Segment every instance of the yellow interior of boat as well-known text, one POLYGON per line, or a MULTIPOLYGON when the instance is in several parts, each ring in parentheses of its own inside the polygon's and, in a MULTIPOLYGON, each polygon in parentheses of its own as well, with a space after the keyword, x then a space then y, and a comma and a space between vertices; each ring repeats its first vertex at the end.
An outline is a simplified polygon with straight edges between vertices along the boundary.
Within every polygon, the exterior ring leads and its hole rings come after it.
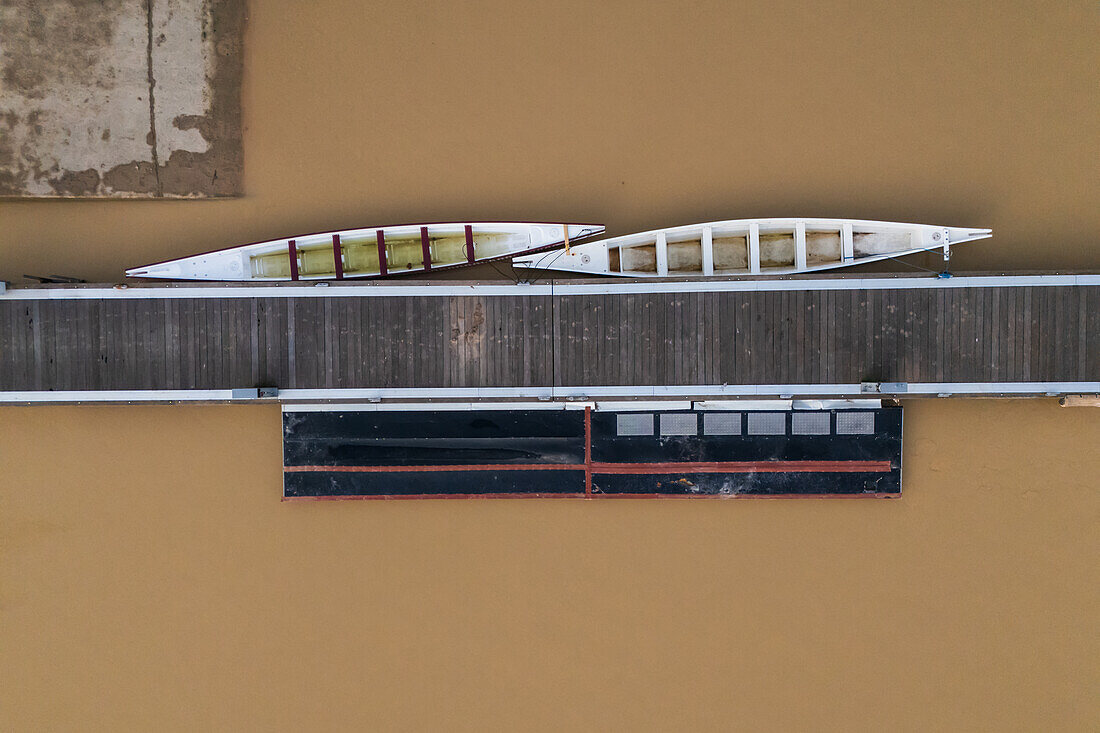
MULTIPOLYGON (((749 271, 748 237, 744 235, 725 235, 715 234, 712 239, 713 262, 715 274, 743 273, 749 271)), ((905 251, 912 248, 912 234, 907 231, 892 232, 853 232, 853 246, 855 258, 905 251)), ((794 268, 796 255, 795 236, 793 232, 761 233, 759 237, 760 266, 762 270, 769 268, 794 268)), ((610 249, 610 271, 619 272, 657 273, 656 243, 647 243, 610 249)), ((840 262, 842 258, 842 239, 839 231, 806 231, 806 264, 810 267, 840 262)), ((697 238, 667 243, 669 273, 702 273, 702 241, 697 238)))
MULTIPOLYGON (((340 245, 344 275, 348 278, 380 274, 376 234, 372 233, 348 235, 341 238, 340 245)), ((386 237, 385 244, 387 271, 391 273, 424 270, 422 242, 419 234, 386 237)), ((334 249, 331 241, 325 243, 297 245, 298 273, 301 278, 335 277, 334 249)), ((459 265, 467 262, 465 233, 429 235, 429 248, 432 268, 459 265)), ((259 254, 251 257, 252 275, 256 278, 286 279, 291 277, 289 249, 259 254)), ((520 248, 516 234, 475 232, 473 236, 475 259, 487 259, 508 254, 511 248, 520 248)))

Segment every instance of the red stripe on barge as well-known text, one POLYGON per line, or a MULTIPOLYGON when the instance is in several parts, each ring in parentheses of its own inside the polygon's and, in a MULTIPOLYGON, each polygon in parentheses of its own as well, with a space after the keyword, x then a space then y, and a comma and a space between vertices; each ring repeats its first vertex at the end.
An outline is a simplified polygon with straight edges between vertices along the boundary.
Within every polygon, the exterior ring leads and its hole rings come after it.
POLYGON ((332 234, 332 244, 334 260, 334 264, 335 278, 339 280, 343 279, 344 275, 342 257, 342 250, 340 242, 340 238, 338 234, 332 234))

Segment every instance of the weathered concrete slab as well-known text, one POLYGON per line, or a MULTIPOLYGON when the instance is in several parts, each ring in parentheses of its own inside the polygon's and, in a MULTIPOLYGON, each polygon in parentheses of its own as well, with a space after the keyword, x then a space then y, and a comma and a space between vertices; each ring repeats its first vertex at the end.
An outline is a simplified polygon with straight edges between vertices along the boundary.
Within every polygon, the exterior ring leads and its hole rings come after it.
POLYGON ((241 194, 242 166, 240 98, 244 0, 0 0, 0 196, 41 197, 188 197, 233 196, 241 194))

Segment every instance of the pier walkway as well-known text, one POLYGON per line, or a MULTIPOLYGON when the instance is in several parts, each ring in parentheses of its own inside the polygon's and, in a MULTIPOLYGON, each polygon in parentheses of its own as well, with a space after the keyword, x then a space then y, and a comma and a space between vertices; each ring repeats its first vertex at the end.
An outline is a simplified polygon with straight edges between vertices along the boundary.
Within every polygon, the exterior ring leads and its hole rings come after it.
POLYGON ((240 388, 277 387, 282 400, 559 399, 850 396, 877 389, 886 394, 1058 394, 1100 391, 1100 275, 1031 275, 1025 276, 888 277, 696 282, 563 280, 533 284, 388 282, 326 285, 169 285, 12 287, 0 294, 0 402, 231 400, 240 388))

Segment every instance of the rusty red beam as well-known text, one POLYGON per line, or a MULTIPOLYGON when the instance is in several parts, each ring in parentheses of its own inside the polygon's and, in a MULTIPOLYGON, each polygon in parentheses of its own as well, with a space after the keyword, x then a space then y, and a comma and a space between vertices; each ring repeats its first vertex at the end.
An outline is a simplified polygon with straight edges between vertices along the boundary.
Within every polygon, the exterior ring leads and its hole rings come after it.
POLYGON ((377 472, 381 473, 402 472, 445 472, 468 471, 517 471, 540 470, 585 470, 585 464, 455 464, 451 465, 412 465, 364 466, 284 466, 284 472, 290 473, 303 472, 377 472))
POLYGON ((796 472, 888 472, 892 469, 890 461, 737 461, 733 462, 674 462, 652 463, 591 463, 591 473, 596 474, 664 474, 695 473, 773 473, 796 472))
POLYGON ((654 493, 642 494, 604 494, 596 493, 589 497, 582 493, 527 493, 502 492, 477 494, 464 493, 446 494, 391 494, 308 496, 297 496, 283 497, 282 501, 286 502, 366 500, 371 501, 452 499, 490 499, 509 498, 536 499, 559 498, 588 498, 612 500, 616 499, 721 500, 739 499, 754 500, 846 499, 855 500, 872 498, 891 499, 899 497, 901 493, 872 492, 837 494, 661 494, 654 493))
POLYGON ((424 271, 431 271, 431 262, 430 241, 427 227, 420 227, 423 263, 424 271))
POLYGON ((332 244, 334 260, 334 266, 335 278, 339 280, 344 278, 344 274, 342 256, 342 250, 340 242, 340 238, 338 234, 332 234, 332 244))
POLYGON ((385 276, 388 272, 386 257, 385 235, 383 230, 379 229, 376 233, 378 259, 379 263, 379 274, 385 276))
POLYGON ((474 244, 471 225, 465 225, 464 229, 467 255, 467 262, 471 264, 475 262, 474 244))
POLYGON ((297 258, 297 250, 295 240, 292 239, 288 241, 288 252, 290 264, 290 272, 291 280, 295 281, 299 280, 299 272, 297 258))
POLYGON ((380 473, 403 472, 509 471, 548 470, 567 470, 584 471, 586 475, 586 494, 591 492, 590 478, 594 474, 663 474, 821 472, 890 472, 891 461, 760 461, 704 462, 616 463, 591 462, 590 457, 590 446, 586 446, 586 462, 576 464, 474 464, 351 466, 284 466, 284 472, 375 472, 380 473))

